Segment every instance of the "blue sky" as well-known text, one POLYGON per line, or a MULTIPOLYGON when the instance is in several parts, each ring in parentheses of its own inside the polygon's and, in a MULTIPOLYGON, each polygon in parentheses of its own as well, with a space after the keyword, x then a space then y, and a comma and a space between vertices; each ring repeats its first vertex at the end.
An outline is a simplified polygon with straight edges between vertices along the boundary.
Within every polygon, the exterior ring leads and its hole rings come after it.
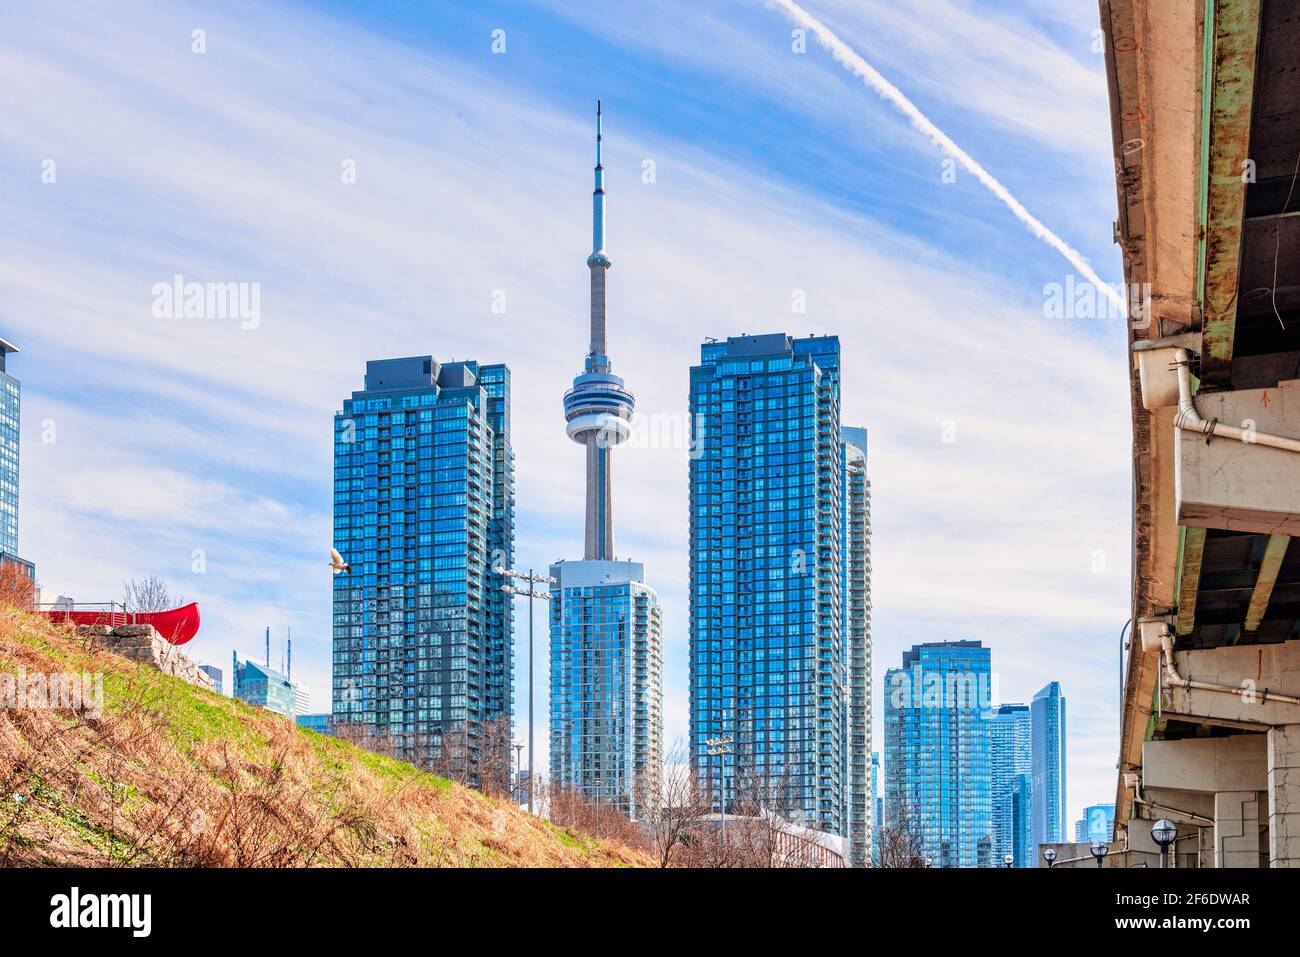
MULTIPOLYGON (((59 4, 8 11, 0 48, 0 197, 8 225, 0 239, 0 333, 24 348, 9 366, 25 385, 21 545, 47 587, 89 602, 118 595, 123 578, 158 573, 204 609, 195 655, 227 667, 231 649, 260 658, 262 628, 294 629, 296 667, 322 708, 329 697, 330 420, 373 358, 417 354, 507 362, 513 369, 519 563, 540 565, 581 550, 581 450, 564 438, 560 399, 585 352, 593 99, 605 102, 612 359, 647 413, 684 412, 688 370, 704 337, 775 331, 840 335, 844 352, 844 420, 871 429, 875 664, 878 677, 915 641, 976 637, 991 645, 1002 700, 1026 700, 1049 679, 1061 680, 1070 706, 1069 826, 1082 807, 1114 796, 1118 633, 1128 614, 1129 440, 1124 328, 1118 321, 1043 318, 1044 288, 1072 271, 966 172, 945 183, 940 152, 809 38, 805 54, 791 51, 791 22, 761 0, 576 3, 538 1, 476 4, 59 4), (261 323, 154 317, 152 287, 178 273, 199 281, 260 283, 261 323), (193 30, 205 30, 206 53, 191 52, 193 30), (492 31, 505 30, 505 53, 492 53, 492 31)), ((1105 78, 1091 0, 809 0, 807 5, 1112 282, 1120 281, 1105 78)), ((668 737, 686 733, 686 450, 623 449, 616 464, 619 551, 643 562, 665 605, 668 737)))

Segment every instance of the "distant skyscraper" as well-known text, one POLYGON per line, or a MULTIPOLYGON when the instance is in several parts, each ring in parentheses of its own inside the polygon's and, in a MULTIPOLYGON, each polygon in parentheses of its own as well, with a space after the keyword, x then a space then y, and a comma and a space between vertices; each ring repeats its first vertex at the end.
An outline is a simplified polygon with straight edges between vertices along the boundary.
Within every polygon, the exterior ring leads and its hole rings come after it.
POLYGON ((1114 804, 1101 804, 1084 807, 1083 816, 1075 825, 1075 842, 1090 842, 1098 840, 1108 842, 1113 839, 1114 815, 1114 804))
POLYGON ((1037 850, 1032 838, 1032 783, 1030 771, 1013 776, 1011 788, 1012 853, 1017 867, 1038 867, 1037 850))
POLYGON ((1066 702, 1058 682, 1052 681, 1038 692, 1031 702, 1032 760, 1032 839, 1037 856, 1037 846, 1065 841, 1066 771, 1066 702))
POLYGON ((266 709, 290 718, 295 718, 299 713, 299 692, 296 685, 279 672, 247 660, 240 664, 237 654, 232 654, 232 696, 252 705, 266 709))
POLYGON ((7 372, 7 356, 20 350, 8 341, 0 339, 0 551, 3 555, 16 558, 18 554, 20 429, 21 391, 20 382, 7 372))
POLYGON ((200 670, 209 676, 213 681, 213 690, 219 694, 224 694, 223 679, 223 673, 221 669, 215 666, 203 664, 198 666, 200 670))
POLYGON ((789 817, 842 837, 846 796, 846 687, 849 681, 844 634, 844 452, 840 432, 840 349, 836 337, 798 339, 774 333, 703 344, 700 364, 692 368, 690 400, 695 455, 690 460, 690 739, 693 759, 718 808, 730 810, 737 797, 737 785, 756 780, 789 817), (709 741, 728 738, 732 743, 712 748, 709 741))
POLYGON ((994 839, 991 805, 992 776, 990 762, 990 652, 977 641, 951 641, 917 645, 904 653, 902 667, 888 670, 885 681, 885 812, 887 828, 908 828, 921 846, 922 854, 938 867, 992 866, 994 839))
POLYGON ((843 427, 841 431, 845 466, 843 499, 844 587, 846 610, 845 647, 848 681, 847 706, 845 819, 848 839, 849 867, 869 866, 873 845, 875 768, 872 759, 872 691, 870 519, 870 483, 867 467, 867 429, 843 427))
POLYGON ((662 766, 662 622, 656 591, 645 584, 643 564, 615 559, 612 474, 612 449, 627 438, 635 400, 622 379, 613 374, 607 345, 606 275, 611 263, 604 248, 605 200, 603 181, 601 108, 598 101, 592 252, 586 261, 590 271, 590 343, 583 370, 564 399, 568 436, 586 449, 585 559, 552 564, 551 639, 550 764, 553 781, 602 803, 612 804, 638 816, 647 797, 659 795, 662 766))
POLYGON ((1017 856, 1014 828, 1013 786, 1016 775, 1031 773, 1031 733, 1030 706, 1022 704, 1002 704, 991 714, 990 735, 991 794, 994 838, 994 862, 999 865, 1007 854, 1013 855, 1015 867, 1034 867, 1034 860, 1017 856))
MULTIPOLYGON (((334 576, 333 711, 335 720, 377 734, 403 758, 425 765, 437 758, 444 732, 466 732, 471 761, 484 758, 477 751, 484 723, 511 715, 513 658, 512 607, 493 568, 511 565, 514 545, 514 470, 510 436, 510 373, 505 365, 481 365, 475 361, 440 363, 430 356, 367 361, 364 389, 351 395, 335 418, 334 545, 351 565, 351 572, 334 576)), ((504 749, 510 736, 496 735, 504 749)))

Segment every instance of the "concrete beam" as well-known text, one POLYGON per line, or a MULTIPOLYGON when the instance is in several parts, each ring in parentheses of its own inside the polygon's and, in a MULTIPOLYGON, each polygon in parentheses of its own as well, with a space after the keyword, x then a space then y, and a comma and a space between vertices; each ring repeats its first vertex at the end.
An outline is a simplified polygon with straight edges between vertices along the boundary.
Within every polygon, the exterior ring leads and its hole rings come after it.
MULTIPOLYGON (((1282 535, 1300 535, 1300 483, 1296 483, 1297 453, 1252 442, 1220 438, 1205 439, 1201 434, 1175 429, 1177 521, 1184 525, 1282 535)), ((1276 388, 1200 393, 1195 400, 1199 414, 1204 420, 1228 423, 1245 430, 1300 439, 1300 380, 1281 381, 1276 388)))
MULTIPOLYGON (((1143 795, 1154 800, 1151 789, 1164 788, 1198 792, 1261 791, 1267 787, 1267 737, 1263 734, 1243 734, 1226 737, 1147 741, 1143 750, 1143 795)), ((1194 813, 1206 813, 1205 805, 1185 808, 1194 813)))
POLYGON ((1246 186, 1243 171, 1249 156, 1255 74, 1259 40, 1261 0, 1218 0, 1207 8, 1213 11, 1212 21, 1205 24, 1201 162, 1201 236, 1198 267, 1202 309, 1201 381, 1222 387, 1231 383, 1246 186))
POLYGON ((1177 634, 1181 636, 1190 634, 1195 628, 1195 611, 1207 531, 1204 527, 1182 527, 1181 532, 1179 563, 1179 578, 1177 634))
POLYGON ((1243 626, 1243 631, 1252 632, 1257 630, 1263 619, 1273 592, 1283 560, 1290 543, 1290 537, 1286 535, 1274 534, 1269 536, 1255 585, 1250 599, 1243 626))
POLYGON ((1270 693, 1300 696, 1300 642, 1287 641, 1273 644, 1243 645, 1175 652, 1175 663, 1181 678, 1241 689, 1236 693, 1187 688, 1182 685, 1170 685, 1167 675, 1162 675, 1161 713, 1164 718, 1196 721, 1203 718, 1209 722, 1265 730, 1272 726, 1300 723, 1300 705, 1277 700, 1270 693))

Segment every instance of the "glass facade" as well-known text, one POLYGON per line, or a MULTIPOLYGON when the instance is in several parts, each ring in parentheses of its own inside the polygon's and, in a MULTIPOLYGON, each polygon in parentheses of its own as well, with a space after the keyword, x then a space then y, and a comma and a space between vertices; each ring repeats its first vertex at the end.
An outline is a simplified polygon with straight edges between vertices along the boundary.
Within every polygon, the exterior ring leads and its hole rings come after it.
POLYGON ((483 723, 512 714, 513 608, 494 569, 509 567, 514 557, 514 467, 510 441, 510 375, 507 367, 470 361, 442 364, 425 356, 367 362, 364 390, 352 394, 335 418, 334 541, 352 570, 334 577, 333 670, 333 713, 335 720, 378 734, 397 755, 421 765, 437 758, 443 732, 465 729, 474 761, 483 723))
POLYGON ((237 655, 232 655, 232 696, 252 705, 292 718, 297 714, 298 697, 296 687, 289 679, 275 671, 250 661, 239 663, 237 655))
POLYGON ((844 452, 843 529, 845 579, 842 592, 845 597, 845 650, 847 673, 846 795, 844 817, 847 832, 849 867, 864 867, 870 864, 874 823, 873 798, 876 772, 872 763, 872 669, 870 579, 870 484, 867 467, 867 430, 860 428, 843 427, 841 431, 844 452))
POLYGON ((844 454, 840 434, 840 346, 836 337, 798 339, 775 334, 738 337, 701 346, 701 363, 691 369, 690 390, 694 451, 690 464, 690 744, 694 763, 719 810, 730 810, 736 800, 736 780, 764 782, 765 791, 779 790, 782 810, 794 819, 841 836, 844 832, 847 679, 843 621, 844 454))
POLYGON ((1114 819, 1114 804, 1101 804, 1085 807, 1082 818, 1075 823, 1075 833, 1074 840, 1079 843, 1097 841, 1109 842, 1113 839, 1114 819))
POLYGON ((18 555, 19 467, 21 389, 19 382, 6 371, 6 357, 17 349, 0 339, 0 552, 10 556, 18 555))
POLYGON ((919 644, 903 654, 902 667, 887 670, 885 681, 884 738, 886 826, 911 830, 925 857, 936 867, 993 866, 992 776, 990 760, 991 652, 975 640, 919 644))
POLYGON ((1023 845, 1017 854, 1012 790, 1016 776, 1031 772, 1030 707, 1023 704, 1002 704, 992 715, 990 728, 991 766, 991 791, 994 839, 994 861, 1000 867, 1006 855, 1012 854, 1014 867, 1032 867, 1035 862, 1021 856, 1025 851, 1023 845))
POLYGON ((1065 842, 1066 838, 1064 825, 1065 815, 1066 773, 1065 764, 1066 738, 1065 701, 1058 682, 1052 681, 1038 692, 1031 701, 1032 751, 1032 832, 1034 845, 1065 842))
POLYGON ((553 781, 600 803, 613 805, 637 817, 648 800, 659 793, 663 753, 662 736, 662 620, 656 593, 644 583, 644 566, 634 562, 593 560, 555 563, 549 573, 558 583, 552 586, 550 678, 550 768, 553 781))

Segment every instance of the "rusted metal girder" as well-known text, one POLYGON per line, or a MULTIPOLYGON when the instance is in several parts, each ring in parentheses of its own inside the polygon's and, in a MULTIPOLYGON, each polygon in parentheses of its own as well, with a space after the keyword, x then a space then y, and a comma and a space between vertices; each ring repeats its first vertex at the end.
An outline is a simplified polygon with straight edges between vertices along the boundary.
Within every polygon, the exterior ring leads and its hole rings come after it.
POLYGON ((1204 527, 1183 527, 1179 561, 1178 605, 1176 634, 1180 636, 1191 634, 1195 626, 1195 612, 1207 531, 1204 527))
POLYGON ((1256 581, 1248 606, 1243 626, 1244 632, 1253 632, 1258 629, 1263 620, 1286 553, 1290 543, 1290 536, 1277 534, 1269 536, 1256 581))
POLYGON ((1230 386, 1235 336, 1244 208, 1248 175, 1254 89, 1261 20, 1261 0, 1206 0, 1204 89, 1202 129, 1199 289, 1202 309, 1201 379, 1209 386, 1230 386))

